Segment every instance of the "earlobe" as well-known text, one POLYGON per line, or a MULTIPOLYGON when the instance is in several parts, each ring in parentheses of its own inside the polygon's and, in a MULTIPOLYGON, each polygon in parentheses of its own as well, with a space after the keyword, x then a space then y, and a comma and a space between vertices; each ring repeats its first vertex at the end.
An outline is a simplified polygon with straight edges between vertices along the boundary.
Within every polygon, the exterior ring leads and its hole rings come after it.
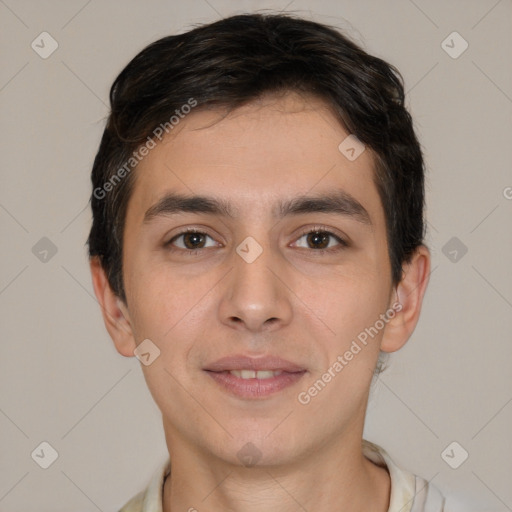
POLYGON ((122 301, 113 291, 109 283, 105 272, 98 257, 94 257, 90 259, 90 267, 95 294, 101 308, 104 321, 106 328, 110 335, 118 352, 122 355, 128 357, 133 357, 136 346, 129 316, 128 310, 122 301))
POLYGON ((416 326, 419 319, 423 299, 428 283, 430 271, 430 252, 426 246, 420 245, 412 256, 411 261, 403 266, 403 277, 396 289, 394 302, 398 302, 400 306, 394 309, 398 311, 391 320, 387 323, 381 343, 381 350, 385 352, 393 352, 400 349, 405 344, 412 334, 416 326))

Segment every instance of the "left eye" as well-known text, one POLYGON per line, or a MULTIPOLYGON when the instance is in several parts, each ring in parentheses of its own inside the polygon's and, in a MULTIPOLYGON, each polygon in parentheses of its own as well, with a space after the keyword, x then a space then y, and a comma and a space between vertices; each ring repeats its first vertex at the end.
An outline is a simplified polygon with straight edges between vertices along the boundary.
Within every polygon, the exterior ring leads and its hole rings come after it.
MULTIPOLYGON (((306 237, 306 244, 305 248, 313 248, 322 251, 332 247, 329 242, 329 239, 335 239, 338 243, 340 245, 345 247, 347 244, 345 241, 336 235, 328 231, 320 230, 313 230, 304 233, 298 240, 306 237), (307 245, 312 243, 313 247, 310 247, 307 245)), ((297 245, 303 247, 303 246, 297 245)))

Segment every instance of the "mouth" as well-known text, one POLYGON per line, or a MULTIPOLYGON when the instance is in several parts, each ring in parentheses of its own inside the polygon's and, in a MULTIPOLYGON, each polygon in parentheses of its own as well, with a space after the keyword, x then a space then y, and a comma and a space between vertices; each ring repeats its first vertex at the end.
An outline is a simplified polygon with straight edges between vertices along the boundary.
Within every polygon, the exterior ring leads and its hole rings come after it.
POLYGON ((277 357, 269 356, 261 358, 256 358, 240 355, 220 359, 203 370, 219 385, 220 389, 233 396, 245 399, 264 399, 296 384, 308 370, 298 365, 277 357))
POLYGON ((247 369, 242 370, 230 370, 221 373, 228 373, 235 376, 245 380, 252 379, 258 379, 262 380, 271 378, 279 375, 284 372, 281 370, 275 370, 277 371, 269 370, 256 370, 258 371, 247 369))

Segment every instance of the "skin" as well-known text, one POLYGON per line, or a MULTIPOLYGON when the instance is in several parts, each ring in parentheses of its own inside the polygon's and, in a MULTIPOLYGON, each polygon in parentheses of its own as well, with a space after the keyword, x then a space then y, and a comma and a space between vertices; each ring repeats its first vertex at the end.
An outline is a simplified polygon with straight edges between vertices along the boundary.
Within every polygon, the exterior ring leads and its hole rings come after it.
POLYGON ((280 97, 265 97, 221 118, 218 111, 193 111, 138 165, 134 190, 128 206, 123 253, 126 305, 113 293, 96 258, 91 260, 93 284, 108 330, 119 353, 132 358, 137 345, 148 338, 160 349, 160 356, 142 370, 151 393, 161 411, 173 471, 163 487, 164 510, 259 511, 333 510, 388 511, 390 484, 389 473, 362 456, 361 443, 366 407, 372 378, 380 350, 393 353, 405 344, 417 324, 430 270, 430 253, 425 246, 419 247, 409 264, 404 264, 404 277, 397 287, 392 286, 384 213, 373 179, 374 165, 370 149, 351 162, 338 149, 339 143, 349 135, 320 100, 291 93, 280 97), (299 383, 261 400, 241 399, 228 394, 202 370, 217 358, 240 353, 256 357, 271 354, 290 360, 308 370, 299 383), (276 220, 271 214, 275 201, 309 194, 321 195, 341 188, 359 201, 368 212, 372 225, 335 213, 308 213, 276 220), (206 214, 186 213, 158 216, 144 223, 144 213, 169 191, 192 195, 199 194, 223 198, 239 210, 233 219, 206 214), (305 406, 296 397, 317 381, 350 346, 359 333, 376 322, 398 299, 403 309, 305 406), (264 251, 250 265, 235 252, 238 245, 251 235, 264 251), (253 467, 244 467, 236 453, 249 441, 257 447, 262 456, 253 467), (350 242, 345 248, 332 236, 323 244, 302 234, 302 230, 319 227, 350 242), (164 244, 189 226, 209 235, 198 242, 182 236, 174 240, 175 253, 164 244), (203 247, 194 254, 184 253, 185 242, 203 247), (326 246, 339 251, 319 253, 326 246))

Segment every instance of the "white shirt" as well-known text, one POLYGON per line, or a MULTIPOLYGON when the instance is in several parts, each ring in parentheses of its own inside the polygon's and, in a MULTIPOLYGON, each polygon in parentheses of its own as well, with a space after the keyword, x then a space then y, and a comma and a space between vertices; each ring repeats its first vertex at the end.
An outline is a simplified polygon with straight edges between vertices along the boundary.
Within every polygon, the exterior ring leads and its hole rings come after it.
MULTIPOLYGON (((383 448, 363 439, 363 453, 365 457, 381 467, 386 467, 390 475, 391 484, 389 512, 445 512, 445 500, 437 488, 430 484, 426 480, 403 469, 394 462, 383 448)), ((119 512, 163 512, 162 498, 163 494, 163 486, 165 479, 170 473, 170 457, 154 474, 147 488, 129 500, 119 512)))

